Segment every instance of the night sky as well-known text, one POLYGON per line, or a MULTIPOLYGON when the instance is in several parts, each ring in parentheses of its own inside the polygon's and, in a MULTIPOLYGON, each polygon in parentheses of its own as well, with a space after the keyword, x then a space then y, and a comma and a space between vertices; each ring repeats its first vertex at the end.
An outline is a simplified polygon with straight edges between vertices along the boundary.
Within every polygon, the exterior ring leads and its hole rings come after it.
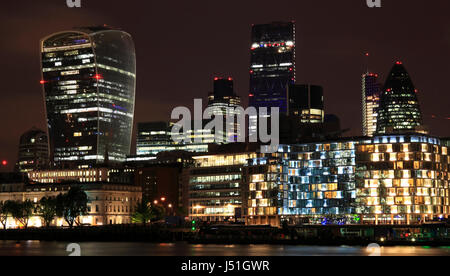
POLYGON ((297 30, 297 82, 322 85, 325 90, 326 112, 338 115, 341 119, 343 127, 352 129, 347 135, 361 135, 361 76, 365 69, 364 52, 371 52, 370 70, 380 74, 383 82, 396 59, 403 62, 419 92, 419 97, 426 124, 430 127, 432 134, 439 136, 450 136, 450 84, 450 0, 382 0, 383 8, 368 9, 365 0, 334 1, 330 0, 252 0, 130 1, 82 0, 82 9, 68 9, 64 0, 39 1, 22 0, 18 1, 2 1, 0 12, 1 103, 0 116, 0 160, 7 159, 11 165, 16 161, 19 138, 21 134, 34 126, 45 130, 44 104, 40 81, 39 48, 39 39, 51 33, 70 29, 75 26, 101 25, 106 24, 129 32, 134 38, 137 55, 137 96, 135 122, 145 121, 168 120, 173 108, 180 105, 191 107, 194 98, 206 98, 208 92, 212 90, 212 77, 217 76, 233 76, 236 90, 247 105, 249 84, 250 36, 251 25, 276 21, 295 21, 297 30))

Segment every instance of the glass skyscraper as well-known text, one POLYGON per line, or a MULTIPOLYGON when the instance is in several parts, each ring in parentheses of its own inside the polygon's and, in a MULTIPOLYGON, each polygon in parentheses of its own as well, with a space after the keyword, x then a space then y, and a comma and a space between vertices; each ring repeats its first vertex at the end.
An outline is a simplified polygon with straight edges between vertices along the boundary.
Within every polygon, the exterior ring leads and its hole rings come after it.
POLYGON ((227 78, 215 77, 214 80, 214 91, 209 94, 209 98, 208 107, 210 110, 209 115, 218 116, 223 116, 224 120, 224 130, 217 130, 223 133, 223 143, 228 143, 237 142, 238 134, 239 127, 240 125, 237 120, 237 116, 241 113, 237 109, 241 104, 241 100, 239 96, 237 96, 234 90, 234 83, 231 77, 227 78), (233 121, 229 120, 227 123, 227 116, 234 117, 233 121), (229 132, 227 131, 229 128, 229 132))
POLYGON ((106 27, 89 27, 53 34, 41 40, 41 54, 42 78, 41 82, 43 86, 48 124, 49 142, 53 161, 58 166, 91 166, 108 162, 122 162, 130 152, 135 100, 136 70, 136 62, 134 42, 128 33, 106 27))
POLYGON ((380 105, 378 114, 377 133, 382 134, 401 132, 416 132, 422 125, 422 116, 417 96, 417 92, 411 79, 402 62, 398 61, 393 67, 387 79, 380 98, 380 105))
POLYGON ((381 89, 381 85, 378 81, 378 74, 368 72, 362 75, 362 100, 363 134, 365 136, 373 136, 376 131, 377 127, 377 120, 381 89))
POLYGON ((44 131, 34 128, 24 133, 20 138, 19 150, 18 159, 18 170, 21 172, 30 172, 36 170, 45 169, 50 165, 49 158, 48 139, 46 134, 44 131))
POLYGON ((271 107, 279 107, 281 113, 288 113, 287 92, 288 85, 295 83, 295 24, 292 22, 287 23, 281 22, 275 22, 270 24, 254 25, 252 29, 251 63, 250 74, 250 84, 249 105, 258 108, 263 107, 267 107, 269 112, 271 107))
POLYGON ((323 123, 325 114, 324 113, 324 102, 323 89, 321 86, 311 85, 306 84, 304 85, 289 85, 288 93, 289 105, 289 115, 297 116, 301 118, 301 123, 323 123))

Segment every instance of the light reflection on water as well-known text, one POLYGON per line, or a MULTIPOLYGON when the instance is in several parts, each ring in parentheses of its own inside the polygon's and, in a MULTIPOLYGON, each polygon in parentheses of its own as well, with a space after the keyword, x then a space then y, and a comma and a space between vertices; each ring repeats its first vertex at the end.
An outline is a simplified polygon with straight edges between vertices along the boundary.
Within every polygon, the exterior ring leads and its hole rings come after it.
MULTIPOLYGON (((174 243, 170 244, 166 243, 159 244, 141 243, 127 243, 115 242, 109 243, 85 242, 80 244, 81 248, 81 255, 86 256, 227 256, 231 257, 236 256, 367 256, 371 253, 364 247, 336 246, 294 246, 272 245, 192 245, 184 243, 174 243)), ((0 241, 0 256, 66 256, 71 253, 66 252, 66 248, 69 243, 57 242, 48 242, 30 241, 17 243, 13 241, 0 241)), ((397 247, 381 247, 381 256, 439 256, 441 255, 450 256, 450 247, 441 247, 437 248, 425 247, 412 247, 401 246, 397 247)))

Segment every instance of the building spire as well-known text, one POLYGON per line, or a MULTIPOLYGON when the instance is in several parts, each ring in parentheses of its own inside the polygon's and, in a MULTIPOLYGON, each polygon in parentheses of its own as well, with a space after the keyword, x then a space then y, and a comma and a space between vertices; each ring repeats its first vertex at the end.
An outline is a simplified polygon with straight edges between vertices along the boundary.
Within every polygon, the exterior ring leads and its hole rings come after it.
POLYGON ((365 52, 364 54, 365 58, 365 69, 367 74, 370 73, 369 65, 370 59, 370 54, 369 52, 365 52))

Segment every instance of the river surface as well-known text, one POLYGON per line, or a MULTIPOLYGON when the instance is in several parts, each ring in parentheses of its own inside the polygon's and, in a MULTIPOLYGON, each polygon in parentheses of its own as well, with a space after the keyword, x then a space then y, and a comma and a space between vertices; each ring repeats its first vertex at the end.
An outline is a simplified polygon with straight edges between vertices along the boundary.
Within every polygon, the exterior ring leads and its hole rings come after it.
MULTIPOLYGON (((271 245, 193 245, 185 243, 161 244, 142 243, 114 242, 109 243, 89 242, 83 242, 78 244, 80 248, 80 252, 82 256, 224 256, 228 257, 239 256, 367 256, 375 252, 363 247, 333 246, 293 246, 271 245)), ((0 241, 0 256, 67 256, 72 253, 66 251, 70 243, 58 242, 50 242, 28 241, 17 243, 14 241, 0 241)), ((428 247, 400 246, 398 247, 381 247, 378 252, 382 256, 450 256, 450 247, 428 247)))

